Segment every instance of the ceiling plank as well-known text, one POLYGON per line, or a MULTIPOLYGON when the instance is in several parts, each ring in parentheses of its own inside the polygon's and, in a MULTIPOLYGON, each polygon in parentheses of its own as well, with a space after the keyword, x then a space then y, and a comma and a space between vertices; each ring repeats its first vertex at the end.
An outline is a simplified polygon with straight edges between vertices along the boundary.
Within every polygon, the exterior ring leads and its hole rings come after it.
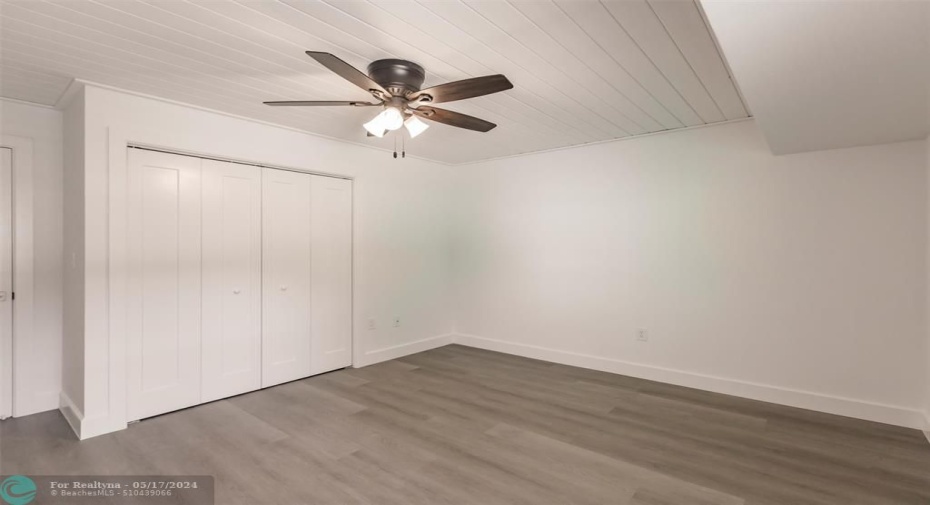
POLYGON ((558 4, 589 37, 634 78, 681 123, 686 126, 695 126, 705 123, 687 101, 623 28, 616 23, 610 14, 600 2, 580 2, 569 0, 560 0, 558 4))
POLYGON ((702 119, 706 124, 727 120, 724 115, 649 5, 643 0, 605 0, 602 4, 622 30, 629 34, 636 43, 702 119))
POLYGON ((582 62, 554 40, 522 13, 506 2, 479 0, 463 0, 466 5, 505 35, 509 43, 528 61, 535 62, 535 66, 553 80, 579 98, 589 110, 628 135, 660 130, 661 126, 603 79, 595 75, 582 62))
POLYGON ((695 3, 691 1, 648 0, 650 5, 706 88, 724 115, 729 120, 748 117, 748 113, 708 29, 695 3))
POLYGON ((630 103, 635 107, 636 116, 648 118, 646 123, 653 125, 648 130, 670 129, 683 127, 683 123, 672 114, 622 66, 587 34, 565 11, 552 1, 546 0, 509 0, 512 5, 541 29, 554 41, 571 54, 571 58, 581 64, 574 66, 588 69, 584 79, 596 79, 602 81, 625 99, 622 104, 626 108, 630 103), (586 55, 584 59, 576 58, 578 54, 586 55))
POLYGON ((593 134, 600 138, 616 138, 631 134, 604 116, 610 116, 599 109, 600 101, 589 92, 578 88, 546 60, 531 52, 511 36, 508 32, 492 23, 476 11, 459 1, 444 1, 442 2, 420 2, 421 5, 449 22, 461 27, 470 36, 464 40, 469 44, 474 44, 473 40, 477 40, 509 60, 511 67, 505 73, 510 74, 518 68, 521 76, 534 75, 546 83, 552 89, 549 93, 551 106, 558 107, 565 121, 574 120, 589 124, 597 131, 593 134))

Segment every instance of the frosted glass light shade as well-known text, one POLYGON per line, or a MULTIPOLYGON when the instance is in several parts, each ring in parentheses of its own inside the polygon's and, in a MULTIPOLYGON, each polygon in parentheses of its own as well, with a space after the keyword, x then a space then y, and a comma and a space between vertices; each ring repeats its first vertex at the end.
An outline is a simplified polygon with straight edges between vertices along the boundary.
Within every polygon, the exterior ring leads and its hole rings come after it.
POLYGON ((363 125, 366 130, 370 133, 376 137, 383 137, 387 130, 384 128, 381 114, 379 113, 376 117, 371 120, 363 125))
POLYGON ((389 130, 393 131, 399 129, 404 123, 402 111, 394 107, 387 107, 371 120, 363 125, 368 132, 377 137, 382 137, 389 130))
POLYGON ((387 107, 380 115, 382 118, 384 128, 391 131, 399 129, 403 124, 404 120, 402 112, 398 109, 394 107, 387 107))
POLYGON ((415 116, 410 116, 404 123, 411 137, 414 138, 420 134, 430 126, 415 116))

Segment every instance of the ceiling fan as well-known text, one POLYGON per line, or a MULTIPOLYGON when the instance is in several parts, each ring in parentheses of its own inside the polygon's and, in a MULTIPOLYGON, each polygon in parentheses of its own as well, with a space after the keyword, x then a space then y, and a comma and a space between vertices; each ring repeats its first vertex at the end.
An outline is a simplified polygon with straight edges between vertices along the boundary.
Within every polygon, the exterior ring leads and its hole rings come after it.
POLYGON ((461 128, 482 132, 490 131, 496 124, 464 114, 431 106, 426 104, 448 102, 481 96, 511 89, 513 85, 505 76, 499 74, 473 78, 447 83, 421 90, 426 75, 423 67, 410 61, 399 59, 383 59, 372 62, 368 67, 368 76, 331 53, 306 51, 306 54, 330 70, 373 95, 377 102, 355 101, 271 101, 263 103, 272 106, 350 106, 359 107, 382 106, 383 110, 364 126, 370 136, 380 137, 405 125, 412 139, 428 128, 427 124, 417 118, 422 118, 461 128))

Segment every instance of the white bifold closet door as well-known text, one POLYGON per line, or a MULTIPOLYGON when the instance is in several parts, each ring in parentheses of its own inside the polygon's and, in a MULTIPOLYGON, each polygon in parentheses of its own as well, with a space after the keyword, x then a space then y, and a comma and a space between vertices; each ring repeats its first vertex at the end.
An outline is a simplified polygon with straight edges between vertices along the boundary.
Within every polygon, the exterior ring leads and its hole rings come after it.
POLYGON ((128 169, 127 416, 132 421, 349 366, 351 362, 352 312, 352 182, 341 179, 130 148, 128 169))
POLYGON ((311 369, 311 175, 265 168, 262 172, 263 208, 263 279, 262 386, 266 387, 309 376, 311 369))
POLYGON ((202 160, 202 240, 203 244, 202 259, 203 296, 202 305, 202 402, 208 402, 261 388, 261 366, 262 336, 261 319, 262 219, 261 168, 254 166, 209 160, 202 160))
POLYGON ((312 176, 311 189, 311 276, 312 280, 311 299, 311 374, 317 374, 345 367, 351 365, 352 302, 352 181, 322 176, 312 176))
POLYGON ((352 182, 347 180, 268 169, 263 170, 263 265, 264 295, 263 299, 262 384, 266 387, 351 365, 352 207, 352 182))
POLYGON ((130 421, 198 404, 201 399, 201 161, 196 158, 134 149, 129 151, 128 178, 128 237, 129 257, 127 357, 127 414, 130 421))

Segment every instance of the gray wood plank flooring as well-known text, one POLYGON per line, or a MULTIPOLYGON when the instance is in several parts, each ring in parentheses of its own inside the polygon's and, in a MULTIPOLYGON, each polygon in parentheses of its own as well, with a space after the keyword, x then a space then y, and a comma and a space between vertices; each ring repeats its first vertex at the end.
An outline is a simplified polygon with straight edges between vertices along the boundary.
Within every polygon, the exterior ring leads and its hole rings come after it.
POLYGON ((0 422, 0 472, 7 474, 208 474, 216 476, 216 504, 431 504, 436 505, 554 504, 601 505, 930 505, 930 443, 917 431, 453 345, 365 368, 343 370, 145 420, 124 431, 78 442, 58 411, 0 422))

